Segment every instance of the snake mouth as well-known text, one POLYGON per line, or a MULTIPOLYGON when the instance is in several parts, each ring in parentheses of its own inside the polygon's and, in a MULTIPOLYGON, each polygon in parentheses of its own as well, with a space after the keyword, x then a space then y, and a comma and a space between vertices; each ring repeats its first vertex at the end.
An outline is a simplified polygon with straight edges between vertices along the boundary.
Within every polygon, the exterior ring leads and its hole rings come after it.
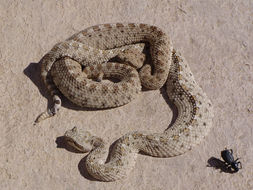
POLYGON ((67 143, 68 144, 72 147, 73 147, 77 150, 81 152, 86 152, 82 146, 75 142, 72 138, 68 137, 65 136, 65 139, 67 143))

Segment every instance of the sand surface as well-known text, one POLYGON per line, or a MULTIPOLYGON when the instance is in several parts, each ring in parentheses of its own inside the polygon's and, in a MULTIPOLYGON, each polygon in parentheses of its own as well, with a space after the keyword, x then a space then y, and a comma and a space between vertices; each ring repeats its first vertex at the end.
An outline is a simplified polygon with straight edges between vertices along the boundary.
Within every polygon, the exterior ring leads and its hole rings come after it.
POLYGON ((76 0, 64 1, 41 0, 11 1, 0 0, 0 179, 0 189, 67 189, 83 189, 92 190, 96 189, 129 190, 141 189, 148 190, 216 189, 233 190, 248 190, 253 189, 253 36, 253 1, 249 0, 214 1, 210 0, 203 1, 185 0, 174 1, 154 0, 101 0, 80 1, 76 0), (165 159, 160 159, 139 155, 135 168, 127 179, 120 181, 108 183, 91 180, 83 168, 85 154, 71 152, 65 149, 61 137, 65 131, 75 126, 83 127, 108 141, 112 142, 127 132, 135 130, 161 131, 168 127, 172 117, 172 112, 159 90, 143 92, 137 99, 125 106, 115 109, 100 111, 89 111, 81 110, 71 104, 65 98, 63 107, 58 115, 33 127, 33 122, 38 115, 46 109, 49 97, 40 79, 39 66, 38 62, 46 52, 50 50, 53 45, 69 37, 73 34, 83 29, 96 24, 115 22, 141 22, 155 25, 165 30, 170 36, 176 49, 182 53, 188 62, 196 80, 208 95, 214 104, 215 116, 213 120, 213 128, 205 140, 191 151, 181 156, 165 159), (232 148, 236 157, 240 157, 243 167, 237 174, 225 173, 211 167, 207 167, 210 157, 220 158, 220 153, 225 147, 232 148))

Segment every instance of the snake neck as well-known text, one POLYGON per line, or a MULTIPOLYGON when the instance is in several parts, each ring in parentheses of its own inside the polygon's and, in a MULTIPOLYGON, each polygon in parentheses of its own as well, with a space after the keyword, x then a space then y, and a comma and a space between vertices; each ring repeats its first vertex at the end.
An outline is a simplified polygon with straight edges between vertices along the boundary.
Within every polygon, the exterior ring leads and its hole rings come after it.
POLYGON ((122 137, 115 142, 110 149, 109 144, 102 142, 104 141, 95 142, 98 146, 94 147, 88 155, 86 161, 86 166, 87 170, 93 177, 102 181, 114 181, 126 177, 134 166, 136 161, 138 151, 139 148, 133 144, 133 139, 129 139, 133 136, 128 134, 122 137))

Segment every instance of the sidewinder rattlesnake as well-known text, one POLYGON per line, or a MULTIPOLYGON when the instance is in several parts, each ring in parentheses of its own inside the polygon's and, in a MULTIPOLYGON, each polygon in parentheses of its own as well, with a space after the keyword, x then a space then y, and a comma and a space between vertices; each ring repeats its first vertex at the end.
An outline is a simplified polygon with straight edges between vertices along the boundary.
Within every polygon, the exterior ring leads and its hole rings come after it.
POLYGON ((193 76, 187 63, 172 47, 169 37, 160 29, 154 26, 145 24, 127 23, 119 23, 115 24, 104 24, 91 27, 75 34, 65 41, 57 44, 42 58, 41 63, 42 67, 41 72, 42 78, 49 91, 53 97, 54 103, 53 108, 49 109, 38 117, 36 123, 56 114, 61 106, 61 100, 59 94, 61 93, 74 103, 82 107, 101 108, 110 108, 120 106, 129 102, 139 94, 141 90, 141 85, 148 89, 160 89, 166 83, 166 91, 170 100, 176 105, 178 114, 177 118, 171 126, 163 132, 150 134, 147 132, 131 132, 118 139, 113 146, 112 150, 109 154, 109 144, 105 143, 101 138, 94 136, 89 132, 75 127, 64 134, 66 141, 71 145, 80 151, 85 152, 90 151, 86 160, 86 167, 91 176, 99 180, 106 181, 112 181, 120 179, 128 175, 128 174, 134 166, 139 152, 156 157, 170 157, 179 155, 191 149, 200 142, 208 133, 211 127, 213 114, 212 105, 210 101, 202 90, 195 81, 193 76), (140 65, 144 60, 144 55, 140 50, 143 44, 148 45, 150 50, 151 64, 140 65), (106 78, 116 78, 120 82, 109 82, 105 83, 100 81, 106 78), (114 62, 115 58, 120 59, 122 63, 114 62))

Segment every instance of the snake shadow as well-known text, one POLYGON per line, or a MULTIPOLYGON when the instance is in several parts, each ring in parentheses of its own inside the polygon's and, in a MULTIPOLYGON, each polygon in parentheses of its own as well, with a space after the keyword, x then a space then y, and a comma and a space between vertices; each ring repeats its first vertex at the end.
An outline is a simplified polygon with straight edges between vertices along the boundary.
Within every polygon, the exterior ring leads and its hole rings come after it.
POLYGON ((87 156, 87 155, 83 158, 82 158, 78 164, 78 169, 81 175, 85 178, 91 181, 94 181, 103 182, 101 181, 97 179, 96 179, 89 174, 87 170, 85 162, 86 162, 87 156))
POLYGON ((40 63, 38 62, 31 62, 23 71, 23 72, 33 83, 38 89, 42 96, 48 99, 49 99, 50 95, 47 92, 47 90, 41 79, 40 68, 40 63))
MULTIPOLYGON (((23 71, 23 72, 33 83, 38 89, 41 95, 48 100, 47 105, 47 109, 53 106, 53 102, 51 97, 41 79, 41 75, 40 73, 41 69, 40 64, 39 62, 31 62, 23 71)), ((42 111, 39 111, 38 114, 39 115, 42 111)), ((45 109, 44 107, 43 112, 45 109)), ((36 118, 35 119, 36 121, 36 118)))
MULTIPOLYGON (((53 103, 52 98, 41 79, 41 73, 40 75, 41 69, 41 63, 39 62, 31 62, 23 71, 23 72, 33 83, 38 89, 41 95, 48 100, 47 107, 47 109, 52 107, 53 105, 53 103)), ((69 101, 66 97, 61 94, 60 93, 60 97, 62 101, 62 107, 69 108, 67 109, 72 109, 78 111, 102 111, 106 109, 102 109, 84 108, 79 106, 69 101)), ((39 115, 41 112, 37 114, 39 115)))
MULTIPOLYGON (((85 164, 87 159, 88 154, 82 158, 78 164, 78 169, 81 175, 85 178, 91 181, 92 181, 105 182, 93 177, 89 174, 85 164)), ((59 136, 58 138, 57 136, 55 143, 56 141, 57 147, 58 148, 62 148, 70 152, 75 153, 82 154, 86 154, 82 152, 81 152, 69 145, 66 141, 64 136, 59 136)), ((109 148, 109 154, 105 162, 106 163, 108 163, 110 160, 110 153, 115 145, 117 143, 118 139, 112 143, 109 148)))
POLYGON ((163 97, 165 101, 172 111, 172 119, 168 127, 169 128, 174 124, 178 116, 178 110, 174 103, 168 98, 168 95, 166 91, 165 84, 160 90, 160 92, 163 97))
MULTIPOLYGON (((53 107, 53 103, 52 98, 43 82, 42 83, 41 76, 41 65, 40 61, 38 62, 31 62, 23 71, 23 72, 33 83, 38 89, 41 95, 48 100, 47 103, 47 109, 53 107)), ((98 108, 100 109, 92 108, 86 108, 76 105, 70 101, 64 96, 60 93, 60 97, 62 101, 62 107, 78 111, 101 111, 111 109, 116 109, 114 108, 98 108)), ((170 127, 174 122, 177 116, 177 112, 175 107, 172 102, 170 102, 166 93, 164 87, 160 90, 165 100, 173 111, 173 115, 172 124, 171 122, 170 127)), ((143 50, 143 52, 146 56, 146 58, 144 64, 148 64, 152 67, 152 71, 154 70, 153 66, 151 63, 150 49, 149 44, 146 44, 143 50)), ((143 86, 142 91, 149 91, 149 89, 145 89, 143 86)), ((114 61, 114 59, 116 59, 117 62, 117 58, 112 58, 110 61, 114 61)), ((123 104, 122 106, 118 106, 120 107, 124 106, 123 104)), ((40 114, 41 112, 37 113, 40 114)))
MULTIPOLYGON (((100 181, 96 179, 91 176, 88 172, 85 164, 87 158, 87 154, 84 158, 82 158, 78 165, 78 169, 81 175, 85 178, 92 181, 100 181)), ((77 150, 72 147, 66 143, 65 138, 64 140, 64 136, 59 136, 58 138, 57 136, 55 143, 56 141, 57 147, 58 148, 62 148, 67 150, 68 151, 73 153, 84 154, 84 153, 77 150)))
POLYGON ((217 158, 213 157, 212 157, 208 159, 207 163, 208 163, 206 167, 211 167, 217 170, 220 170, 220 172, 228 173, 232 174, 236 172, 234 171, 232 171, 231 168, 229 168, 225 162, 217 158))
MULTIPOLYGON (((33 83, 38 89, 41 95, 48 100, 47 103, 47 109, 52 107, 53 105, 52 97, 51 96, 48 92, 44 84, 41 79, 41 73, 40 75, 41 67, 41 63, 39 62, 31 62, 23 71, 23 72, 33 83)), ((60 93, 60 97, 62 101, 62 107, 66 107, 65 108, 74 110, 79 111, 101 111, 110 109, 114 109, 112 108, 99 109, 93 108, 84 108, 77 105, 76 105, 70 101, 64 96, 61 94, 60 93)), ((174 123, 178 115, 177 109, 175 105, 170 101, 166 92, 165 87, 164 87, 160 89, 160 91, 167 104, 168 104, 171 109, 173 113, 173 117, 171 123, 169 124, 169 128, 174 123)), ((148 89, 143 88, 143 91, 147 91, 148 89)), ((41 111, 37 113, 39 114, 38 115, 42 112, 41 111)), ((44 108, 43 111, 45 110, 44 108)))

